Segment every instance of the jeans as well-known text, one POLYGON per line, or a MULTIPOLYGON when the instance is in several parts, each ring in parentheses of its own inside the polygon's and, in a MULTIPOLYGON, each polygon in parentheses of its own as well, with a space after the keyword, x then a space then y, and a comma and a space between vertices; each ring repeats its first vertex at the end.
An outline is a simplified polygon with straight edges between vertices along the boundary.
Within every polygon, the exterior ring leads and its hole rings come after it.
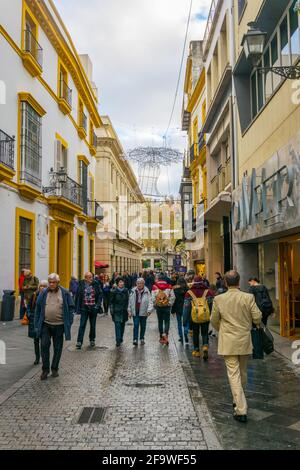
POLYGON ((133 317, 134 329, 133 337, 134 341, 138 341, 139 335, 139 329, 140 331, 140 340, 144 340, 145 336, 147 321, 147 317, 137 315, 133 317))
POLYGON ((200 331, 201 329, 201 333, 203 346, 208 346, 209 342, 209 334, 208 336, 209 328, 209 322, 208 322, 200 324, 196 323, 192 323, 193 335, 193 339, 194 349, 199 351, 200 349, 200 344, 199 337, 200 331))
POLYGON ((20 294, 21 301, 20 304, 20 319, 23 319, 24 316, 26 311, 26 308, 24 304, 24 294, 22 291, 20 294))
POLYGON ((121 345, 119 344, 123 343, 123 339, 125 328, 125 322, 115 321, 115 329, 116 341, 117 345, 121 345))
POLYGON ((91 341, 95 341, 96 335, 96 326, 97 314, 94 309, 94 307, 85 306, 81 311, 81 314, 80 325, 78 333, 77 342, 82 344, 83 342, 85 332, 87 323, 88 319, 90 323, 90 329, 89 340, 91 341))
POLYGON ((159 331, 161 338, 163 334, 169 335, 170 323, 170 318, 171 308, 169 307, 156 307, 156 309, 158 320, 158 325, 159 331))
MULTIPOLYGON (((183 340, 183 330, 182 317, 182 313, 176 313, 177 322, 179 338, 182 340, 183 340)), ((186 333, 185 330, 184 328, 184 333, 186 333)), ((188 333, 188 330, 187 331, 188 333)))
POLYGON ((51 368, 52 371, 58 371, 60 359, 62 354, 64 338, 64 325, 60 325, 52 326, 44 323, 42 328, 41 343, 41 351, 42 359, 43 367, 42 365, 43 372, 50 373, 50 355, 51 339, 52 337, 54 351, 51 368))
POLYGON ((104 292, 103 303, 104 309, 104 313, 106 313, 107 315, 109 308, 109 303, 110 293, 108 292, 104 292))
POLYGON ((40 339, 38 338, 34 338, 34 345, 36 361, 39 362, 40 358, 40 339))

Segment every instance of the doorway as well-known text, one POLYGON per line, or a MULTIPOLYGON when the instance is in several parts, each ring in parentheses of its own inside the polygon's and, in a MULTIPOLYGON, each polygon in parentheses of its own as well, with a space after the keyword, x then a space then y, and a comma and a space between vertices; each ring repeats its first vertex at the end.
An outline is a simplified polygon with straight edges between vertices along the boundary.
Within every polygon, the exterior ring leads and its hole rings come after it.
POLYGON ((300 236, 284 241, 285 242, 280 243, 280 293, 281 315, 281 335, 291 338, 300 336, 300 265, 299 261, 300 257, 300 236))
POLYGON ((69 241, 70 233, 64 230, 59 228, 57 232, 57 252, 56 256, 57 264, 57 272, 60 277, 60 282, 63 287, 68 288, 70 280, 70 271, 69 267, 70 261, 70 245, 69 241))

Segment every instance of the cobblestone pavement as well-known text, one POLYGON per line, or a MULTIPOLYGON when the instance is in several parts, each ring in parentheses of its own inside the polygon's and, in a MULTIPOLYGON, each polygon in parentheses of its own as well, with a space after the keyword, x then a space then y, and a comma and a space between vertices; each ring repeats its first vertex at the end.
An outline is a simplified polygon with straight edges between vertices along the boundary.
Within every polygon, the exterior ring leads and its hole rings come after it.
POLYGON ((99 318, 97 329, 97 349, 91 350, 86 346, 80 351, 75 350, 75 342, 79 319, 77 317, 73 329, 73 341, 65 344, 59 379, 50 378, 44 382, 40 381, 40 370, 31 371, 16 384, 0 396, 0 449, 175 449, 185 450, 218 449, 220 445, 213 426, 211 418, 182 347, 178 348, 176 335, 172 338, 170 348, 162 347, 158 342, 156 315, 153 315, 149 322, 145 347, 132 347, 132 325, 126 327, 125 343, 119 350, 115 348, 113 324, 109 317, 99 318), (106 409, 103 422, 96 424, 76 424, 84 407, 100 407, 106 409))
POLYGON ((235 422, 232 416, 232 399, 228 383, 223 359, 217 356, 217 339, 211 339, 210 358, 208 364, 191 356, 191 351, 186 351, 198 385, 210 411, 221 442, 224 449, 238 449, 289 450, 300 449, 300 369, 278 354, 274 353, 263 360, 250 360, 248 371, 248 382, 246 393, 249 408, 247 425, 235 422))

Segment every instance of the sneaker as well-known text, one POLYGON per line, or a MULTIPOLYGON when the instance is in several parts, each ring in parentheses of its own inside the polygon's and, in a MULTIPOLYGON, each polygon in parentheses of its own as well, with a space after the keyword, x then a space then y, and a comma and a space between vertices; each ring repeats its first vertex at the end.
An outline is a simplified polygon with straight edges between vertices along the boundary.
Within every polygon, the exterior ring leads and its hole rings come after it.
POLYGON ((39 359, 36 359, 34 363, 34 365, 39 365, 40 361, 39 359))
POLYGON ((181 343, 183 343, 183 338, 181 336, 179 339, 180 344, 181 343))
POLYGON ((160 341, 159 339, 160 344, 164 344, 164 338, 162 337, 160 337, 160 341))
POLYGON ((141 341, 141 345, 144 346, 145 344, 145 340, 143 338, 141 341))
POLYGON ((134 340, 133 343, 134 346, 138 346, 138 341, 136 340, 134 340))
POLYGON ((193 331, 191 330, 189 330, 189 336, 192 337, 193 337, 193 331))
POLYGON ((90 341, 90 347, 93 348, 95 347, 95 341, 90 341))
POLYGON ((121 343, 116 343, 116 347, 119 348, 121 345, 121 343))
POLYGON ((203 357, 204 361, 207 361, 208 359, 208 350, 209 350, 208 346, 204 346, 203 349, 203 357))
POLYGON ((47 380, 48 376, 48 372, 42 372, 41 377, 40 377, 42 381, 47 380))
POLYGON ((162 344, 168 346, 169 344, 168 335, 166 334, 164 334, 162 340, 162 344))
POLYGON ((58 371, 53 370, 52 373, 52 377, 55 378, 59 377, 59 375, 58 371))
POLYGON ((200 351, 195 350, 192 352, 192 356, 195 357, 201 357, 201 355, 200 351))
POLYGON ((79 342, 77 342, 76 345, 76 349, 81 350, 82 344, 79 342))

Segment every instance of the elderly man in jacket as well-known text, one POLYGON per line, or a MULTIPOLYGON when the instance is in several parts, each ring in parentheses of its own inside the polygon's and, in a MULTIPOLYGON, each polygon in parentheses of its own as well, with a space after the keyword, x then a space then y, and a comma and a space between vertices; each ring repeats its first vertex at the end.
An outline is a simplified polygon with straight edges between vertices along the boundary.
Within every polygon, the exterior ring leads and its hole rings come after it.
POLYGON ((142 277, 137 280, 137 286, 132 290, 129 301, 128 313, 130 318, 133 317, 134 326, 133 341, 133 346, 138 346, 139 331, 140 329, 140 337, 141 345, 145 345, 145 335, 147 322, 147 318, 149 317, 152 312, 153 308, 152 296, 149 290, 145 285, 145 281, 142 277))
POLYGON ((247 422, 247 403, 244 391, 247 383, 247 362, 249 357, 252 353, 253 348, 251 338, 251 329, 253 323, 259 327, 262 315, 255 302, 255 297, 251 294, 241 292, 239 286, 240 280, 240 276, 237 271, 231 271, 225 274, 225 281, 228 288, 228 292, 216 297, 214 301, 211 320, 213 327, 219 332, 218 347, 218 354, 224 357, 233 398, 234 418, 238 421, 245 423, 247 422))
POLYGON ((50 371, 50 355, 51 339, 52 337, 54 353, 51 366, 52 374, 54 378, 58 377, 58 370, 63 348, 64 334, 66 341, 71 341, 71 328, 73 321, 73 317, 75 309, 74 303, 70 293, 59 285, 60 279, 58 275, 54 273, 48 276, 49 287, 40 293, 37 302, 34 322, 37 338, 41 338, 42 371, 41 380, 46 380, 50 371))

